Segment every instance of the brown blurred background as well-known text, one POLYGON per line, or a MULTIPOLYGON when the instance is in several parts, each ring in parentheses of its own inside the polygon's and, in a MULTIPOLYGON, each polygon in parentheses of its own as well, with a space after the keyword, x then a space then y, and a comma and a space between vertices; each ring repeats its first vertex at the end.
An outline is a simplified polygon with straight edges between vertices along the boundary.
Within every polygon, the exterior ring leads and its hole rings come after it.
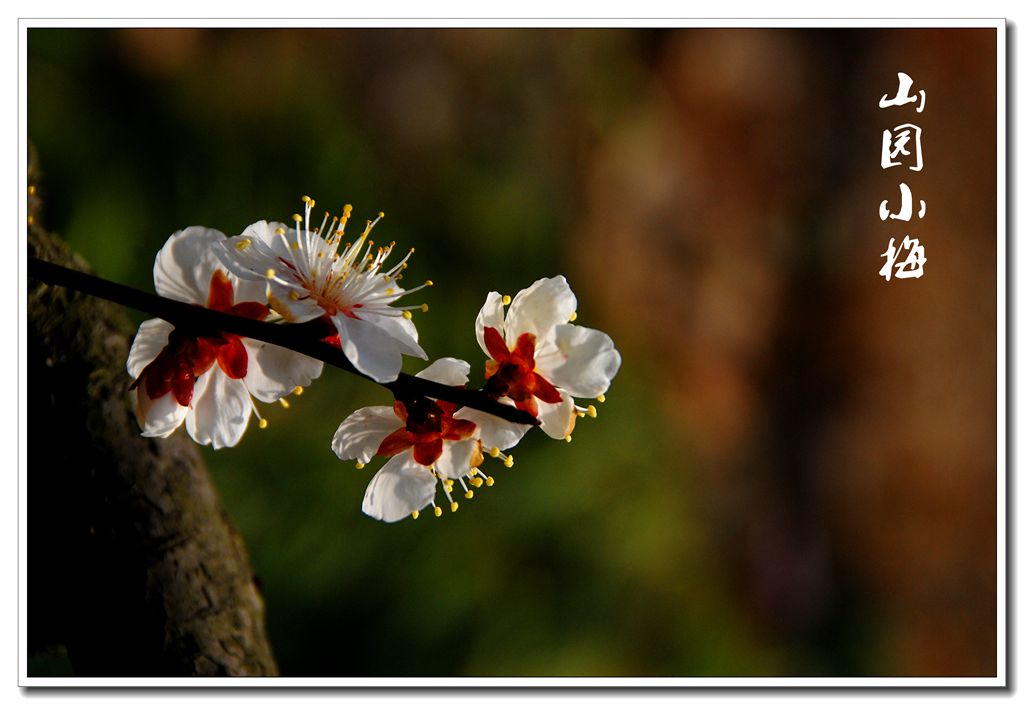
MULTIPOLYGON (((623 369, 597 419, 582 424, 571 447, 528 440, 499 491, 436 524, 382 527, 357 514, 367 475, 337 464, 326 445, 337 423, 359 404, 387 402, 376 389, 329 371, 294 410, 236 449, 206 454, 230 513, 242 530, 263 583, 272 640, 284 675, 996 675, 996 30, 761 29, 607 30, 35 30, 29 32, 29 135, 40 151, 51 229, 61 232, 108 278, 150 288, 150 260, 169 233, 196 222, 234 234, 254 219, 289 217, 302 193, 369 213, 386 210, 388 236, 417 248, 415 273, 438 281, 420 329, 428 353, 461 355, 481 368, 470 325, 488 289, 513 293, 539 277, 564 271, 580 298, 580 323, 609 331, 623 353, 623 369), (923 171, 879 168, 881 131, 911 121, 923 127, 923 171), (887 282, 877 274, 889 238, 919 237, 928 257, 924 278, 887 282), (929 204, 924 220, 880 222, 878 201, 898 201, 901 180, 929 204), (877 107, 880 96, 896 92, 898 70, 927 92, 926 109, 877 107), (361 656, 342 662, 332 644, 359 638, 361 656)), ((37 660, 37 669, 62 669, 53 654, 37 660)))

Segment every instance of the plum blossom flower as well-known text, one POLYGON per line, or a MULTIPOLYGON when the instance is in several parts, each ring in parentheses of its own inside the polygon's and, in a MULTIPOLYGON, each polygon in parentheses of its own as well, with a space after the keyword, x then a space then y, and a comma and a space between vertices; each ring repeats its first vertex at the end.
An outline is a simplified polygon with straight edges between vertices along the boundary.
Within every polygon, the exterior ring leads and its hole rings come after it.
MULTIPOLYGON (((137 397, 136 415, 144 436, 167 437, 184 422, 188 433, 196 442, 216 448, 235 446, 241 437, 255 408, 251 397, 271 403, 308 384, 320 374, 323 363, 282 348, 229 333, 197 336, 159 319, 149 319, 141 325, 130 349, 127 366, 137 397)), ((224 270, 212 248, 226 237, 216 230, 195 226, 174 233, 155 257, 154 282, 158 295, 247 318, 265 320, 269 314, 262 285, 240 281, 224 270)))
POLYGON ((272 309, 288 321, 301 322, 323 317, 330 318, 338 333, 327 340, 339 346, 356 369, 378 382, 390 382, 397 378, 404 354, 428 359, 418 342, 418 333, 411 319, 414 308, 426 311, 426 305, 398 307, 393 306, 402 296, 433 284, 429 280, 422 286, 406 290, 397 284, 414 249, 390 269, 384 269, 384 263, 395 248, 393 243, 374 249, 369 235, 384 213, 367 223, 361 235, 342 248, 342 241, 352 208, 346 205, 340 218, 326 213, 319 227, 311 227, 310 220, 314 200, 304 196, 305 216, 294 215, 295 227, 291 228, 275 222, 260 221, 251 225, 240 235, 229 239, 218 247, 218 253, 227 268, 243 280, 266 282, 268 303, 272 309))
MULTIPOLYGON (((417 398, 406 401, 396 400, 393 406, 376 406, 359 409, 342 422, 333 439, 332 448, 341 460, 357 460, 357 467, 361 467, 375 456, 390 458, 369 482, 362 505, 363 512, 376 519, 392 523, 411 515, 414 519, 427 506, 434 506, 435 515, 440 516, 441 508, 434 503, 436 486, 439 481, 454 513, 459 506, 451 494, 456 481, 461 484, 467 498, 473 498, 473 487, 493 484, 493 479, 478 469, 484 459, 477 424, 457 417, 457 405, 443 400, 417 398)), ((441 358, 419 373, 418 377, 454 386, 466 385, 470 364, 453 358, 441 358)), ((490 450, 491 454, 504 460, 506 467, 512 467, 512 457, 490 450)))
POLYGON ((584 408, 575 404, 574 397, 602 399, 621 364, 621 357, 610 337, 603 332, 569 323, 576 318, 576 298, 562 275, 541 279, 512 298, 490 291, 476 319, 476 334, 479 345, 490 358, 486 363, 484 391, 536 416, 543 431, 553 438, 570 440, 577 416, 597 414, 592 405, 584 408))

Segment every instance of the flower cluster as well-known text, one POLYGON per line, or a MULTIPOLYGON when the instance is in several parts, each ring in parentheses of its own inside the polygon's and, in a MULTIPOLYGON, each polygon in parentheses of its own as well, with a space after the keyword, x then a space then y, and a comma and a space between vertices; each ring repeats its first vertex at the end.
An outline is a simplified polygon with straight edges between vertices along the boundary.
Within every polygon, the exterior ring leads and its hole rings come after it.
MULTIPOLYGON (((387 386, 399 378, 403 355, 425 359, 411 311, 426 310, 426 305, 397 306, 399 299, 433 283, 406 289, 399 285, 413 250, 391 266, 385 265, 396 243, 375 247, 370 235, 384 213, 366 224, 358 236, 344 242, 352 206, 345 206, 340 217, 325 214, 317 227, 310 222, 315 201, 304 196, 305 213, 293 215, 293 226, 261 220, 231 239, 214 230, 193 226, 173 234, 155 258, 154 281, 159 295, 239 317, 283 325, 319 320, 325 332, 321 343, 339 348, 358 373, 387 386)), ((137 415, 144 436, 166 437, 183 423, 194 441, 220 448, 237 444, 257 409, 254 400, 287 404, 286 395, 300 392, 321 374, 323 363, 298 352, 228 332, 192 331, 154 318, 141 324, 126 364, 137 396, 137 415)), ((507 453, 532 427, 444 399, 397 392, 393 405, 362 408, 349 415, 338 428, 331 445, 338 457, 363 467, 375 457, 387 459, 367 486, 362 508, 368 516, 390 523, 430 508, 439 517, 443 509, 434 501, 439 484, 451 511, 457 511, 456 482, 468 500, 476 489, 495 481, 480 468, 488 456, 511 468, 514 458, 507 453)), ((622 361, 608 334, 574 324, 577 301, 564 276, 540 279, 513 298, 490 291, 476 319, 476 338, 486 357, 481 397, 518 410, 553 438, 571 441, 576 418, 597 415, 594 405, 578 405, 577 398, 602 400, 622 361)), ((454 389, 466 389, 471 365, 447 356, 436 360, 415 376, 454 389)))

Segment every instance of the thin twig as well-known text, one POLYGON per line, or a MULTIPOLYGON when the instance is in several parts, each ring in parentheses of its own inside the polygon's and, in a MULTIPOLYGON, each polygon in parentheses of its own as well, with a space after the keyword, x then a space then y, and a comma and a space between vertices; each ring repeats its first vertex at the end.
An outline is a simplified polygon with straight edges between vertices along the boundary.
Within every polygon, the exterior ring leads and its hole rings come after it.
POLYGON ((227 332, 273 344, 308 356, 371 381, 388 389, 397 398, 429 397, 476 409, 515 423, 537 425, 537 420, 529 413, 501 403, 479 391, 450 386, 402 373, 392 382, 380 383, 357 370, 340 349, 321 340, 337 331, 326 328, 323 321, 316 320, 305 323, 282 325, 236 316, 159 296, 33 257, 28 257, 28 275, 49 284, 61 286, 139 310, 199 335, 215 335, 220 332, 227 332))

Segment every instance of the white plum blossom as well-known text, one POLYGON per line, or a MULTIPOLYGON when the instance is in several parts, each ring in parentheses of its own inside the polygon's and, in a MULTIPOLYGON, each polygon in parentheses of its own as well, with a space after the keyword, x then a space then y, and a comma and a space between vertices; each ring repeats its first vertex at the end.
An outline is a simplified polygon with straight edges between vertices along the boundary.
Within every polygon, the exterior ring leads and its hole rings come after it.
POLYGON ((399 307, 392 306, 403 296, 422 287, 406 290, 398 285, 413 249, 400 262, 385 270, 384 263, 395 248, 393 243, 375 248, 369 237, 373 228, 384 214, 367 223, 361 235, 342 247, 345 228, 351 214, 351 206, 346 205, 340 218, 326 213, 319 227, 311 227, 310 218, 314 200, 304 196, 305 216, 294 215, 295 227, 264 221, 252 224, 240 235, 229 239, 218 248, 218 253, 227 268, 240 278, 265 283, 267 300, 272 309, 290 322, 302 322, 326 316, 337 329, 337 336, 326 340, 339 346, 356 369, 378 382, 389 382, 396 379, 401 369, 403 354, 428 359, 418 342, 418 332, 411 320, 413 309, 426 310, 426 305, 399 307))
MULTIPOLYGON (((570 440, 577 416, 597 414, 595 408, 577 406, 573 397, 602 399, 621 364, 621 357, 610 336, 600 331, 571 324, 576 317, 576 298, 564 277, 542 278, 512 298, 491 291, 476 319, 476 334, 479 345, 490 358, 485 365, 486 382, 483 391, 535 416, 543 429, 552 438, 570 440)), ((505 431, 516 425, 494 419, 489 421, 470 413, 467 417, 477 423, 492 424, 499 429, 486 429, 481 433, 505 431)))
MULTIPOLYGON (((472 498, 473 492, 466 484, 476 487, 494 482, 478 468, 484 459, 477 424, 457 417, 458 406, 450 402, 420 397, 404 401, 397 399, 393 406, 376 406, 359 409, 342 422, 333 439, 332 448, 341 460, 357 460, 357 467, 361 467, 377 456, 390 458, 370 481, 364 496, 362 511, 373 518, 387 522, 395 522, 411 515, 414 519, 426 506, 434 506, 434 514, 440 517, 441 509, 434 502, 436 485, 439 481, 454 513, 459 505, 450 496, 456 481, 461 484, 467 498, 472 498)), ((469 363, 452 358, 441 358, 416 375, 448 386, 464 386, 468 380, 469 363)), ((492 448, 487 452, 503 459, 507 467, 512 467, 512 458, 492 448)))
MULTIPOLYGON (((127 370, 134 379, 137 403, 136 414, 144 436, 167 437, 184 422, 188 434, 198 443, 219 448, 237 445, 255 408, 251 396, 265 402, 276 402, 319 376, 323 363, 280 347, 226 333, 213 336, 200 336, 185 332, 158 318, 142 322, 128 355, 127 370)), ((216 230, 195 226, 174 233, 155 257, 154 280, 157 293, 167 298, 261 321, 269 315, 263 285, 241 281, 226 271, 212 249, 226 237, 216 230)))

